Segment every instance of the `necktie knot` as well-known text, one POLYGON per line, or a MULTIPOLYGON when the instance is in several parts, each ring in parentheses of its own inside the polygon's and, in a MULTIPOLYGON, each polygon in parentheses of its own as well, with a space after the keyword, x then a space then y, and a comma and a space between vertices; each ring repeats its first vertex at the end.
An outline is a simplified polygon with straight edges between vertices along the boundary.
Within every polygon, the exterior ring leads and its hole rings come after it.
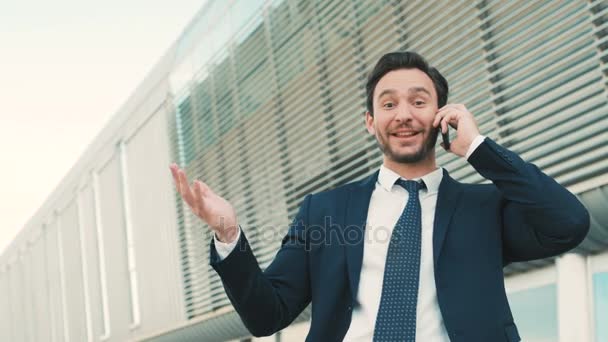
POLYGON ((423 181, 417 182, 419 181, 408 180, 398 179, 395 183, 399 185, 406 189, 410 195, 417 194, 419 190, 425 188, 425 185, 423 181))

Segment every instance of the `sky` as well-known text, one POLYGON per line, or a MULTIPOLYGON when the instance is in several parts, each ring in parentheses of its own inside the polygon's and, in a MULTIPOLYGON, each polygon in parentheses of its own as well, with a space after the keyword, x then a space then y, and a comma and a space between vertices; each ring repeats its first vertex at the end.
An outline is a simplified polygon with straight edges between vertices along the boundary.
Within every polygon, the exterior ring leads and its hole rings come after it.
POLYGON ((18 232, 42 205, 92 141, 180 34, 206 0, 107 0, 101 1, 79 0, 0 0, 0 255, 18 232))

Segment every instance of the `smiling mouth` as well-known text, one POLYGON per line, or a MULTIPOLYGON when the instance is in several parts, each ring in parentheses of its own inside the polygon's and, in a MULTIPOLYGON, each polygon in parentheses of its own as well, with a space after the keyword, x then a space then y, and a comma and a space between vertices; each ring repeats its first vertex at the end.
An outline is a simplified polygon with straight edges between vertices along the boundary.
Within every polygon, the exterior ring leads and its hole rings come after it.
POLYGON ((419 133, 417 132, 399 132, 395 133, 392 133, 391 135, 398 138, 410 138, 415 136, 419 133))

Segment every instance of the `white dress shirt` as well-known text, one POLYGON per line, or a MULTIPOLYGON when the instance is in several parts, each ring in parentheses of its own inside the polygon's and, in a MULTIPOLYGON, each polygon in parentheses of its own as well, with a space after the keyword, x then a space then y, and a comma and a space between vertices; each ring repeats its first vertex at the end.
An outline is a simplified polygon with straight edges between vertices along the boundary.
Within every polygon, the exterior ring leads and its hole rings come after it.
MULTIPOLYGON (((360 305, 353 309, 351 324, 344 339, 348 342, 368 342, 373 340, 374 329, 381 297, 386 257, 392 231, 407 202, 409 192, 394 183, 400 176, 382 164, 369 204, 363 252, 363 257, 357 299, 360 305)), ((416 322, 416 341, 428 341, 439 342, 450 341, 443 322, 437 299, 434 274, 433 255, 433 228, 438 191, 443 175, 443 169, 439 168, 421 177, 427 188, 420 190, 419 198, 421 206, 422 224, 419 287, 416 322)), ((214 237, 215 248, 220 259, 224 259, 235 247, 238 239, 230 243, 222 243, 214 237)), ((480 135, 474 139, 465 156, 467 159, 486 137, 480 135)))
MULTIPOLYGON (((372 194, 368 210, 362 265, 357 298, 360 305, 353 309, 351 325, 343 341, 355 342, 372 341, 381 297, 386 257, 391 235, 394 227, 405 207, 409 196, 407 191, 394 183, 401 177, 393 171, 382 165, 379 172, 375 188, 372 194)), ((439 185, 443 177, 443 170, 439 168, 422 177, 427 189, 420 189, 419 197, 421 206, 421 216, 422 220, 420 266, 416 323, 416 341, 449 341, 437 301, 434 276, 433 257, 433 226, 439 185)))

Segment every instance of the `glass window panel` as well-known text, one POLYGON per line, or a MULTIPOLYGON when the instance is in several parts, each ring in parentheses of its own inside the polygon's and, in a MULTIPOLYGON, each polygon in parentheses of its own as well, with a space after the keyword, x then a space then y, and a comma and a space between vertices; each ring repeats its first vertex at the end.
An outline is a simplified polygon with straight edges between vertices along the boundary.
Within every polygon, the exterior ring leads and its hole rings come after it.
POLYGON ((205 36, 206 37, 202 37, 193 50, 192 57, 192 68, 197 71, 207 65, 207 64, 212 56, 212 52, 211 41, 209 37, 205 36))
POLYGON ((543 286, 510 293, 508 296, 512 312, 520 334, 523 341, 534 342, 552 342, 558 340, 557 309, 557 286, 554 284, 543 286))
POLYGON ((211 53, 214 58, 219 53, 221 57, 218 58, 220 59, 224 58, 227 53, 226 49, 230 38, 232 33, 229 13, 227 8, 222 8, 218 15, 213 23, 209 32, 209 35, 211 43, 211 53))
POLYGON ((608 272, 593 274, 593 294, 595 310, 596 341, 608 341, 608 324, 605 323, 608 322, 608 272))
POLYGON ((177 66, 173 69, 169 77, 170 85, 173 93, 177 93, 187 85, 187 84, 192 78, 193 71, 192 66, 192 62, 190 58, 186 58, 177 66))
MULTIPOLYGON (((230 10, 230 13, 232 21, 232 25, 235 31, 240 31, 251 18, 253 15, 257 15, 264 2, 263 0, 237 0, 230 10)), ((244 34, 244 37, 240 38, 244 40, 248 34, 244 34)), ((253 29, 254 27, 248 26, 253 29)))
POLYGON ((192 159, 195 159, 196 152, 195 147, 195 134, 193 126, 193 113, 190 95, 185 100, 177 105, 178 114, 181 122, 181 126, 180 128, 184 144, 183 149, 185 159, 184 162, 188 165, 192 159))

